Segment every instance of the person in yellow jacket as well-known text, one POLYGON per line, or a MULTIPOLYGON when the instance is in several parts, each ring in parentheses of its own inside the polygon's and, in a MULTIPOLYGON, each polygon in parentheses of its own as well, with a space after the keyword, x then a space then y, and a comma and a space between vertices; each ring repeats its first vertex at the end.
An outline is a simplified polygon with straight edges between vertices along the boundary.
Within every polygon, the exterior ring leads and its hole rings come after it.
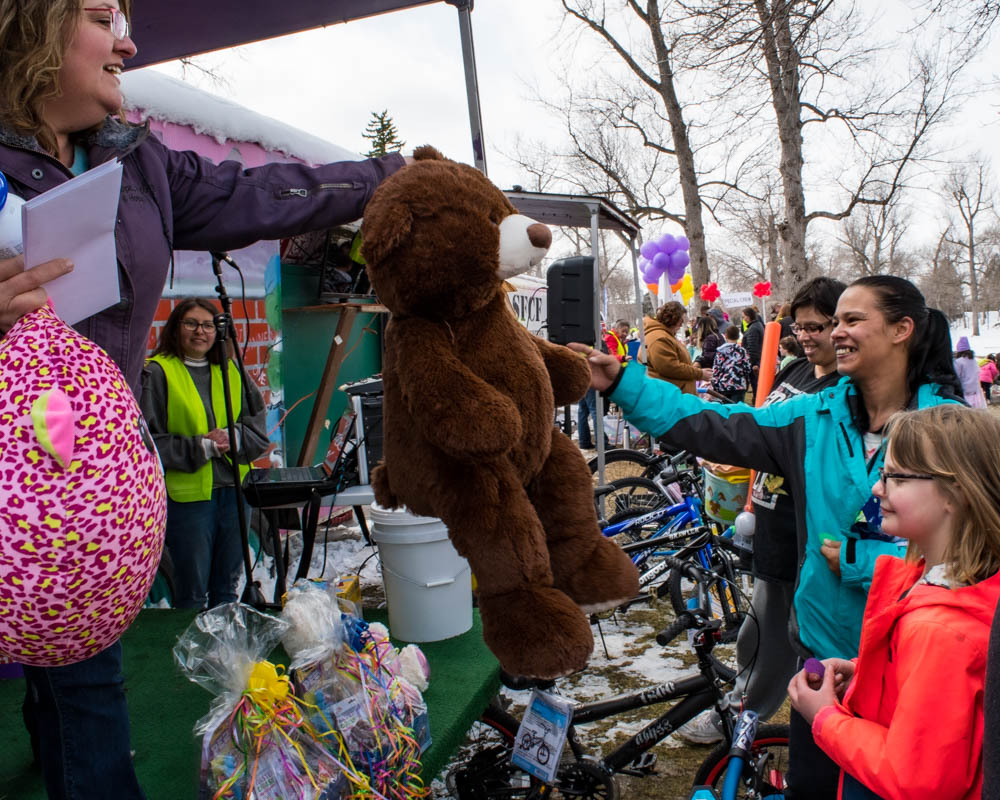
POLYGON ((164 466, 168 497, 166 543, 174 568, 174 607, 187 608, 209 607, 237 600, 236 590, 243 559, 242 542, 231 466, 224 454, 237 450, 241 480, 252 461, 266 452, 268 444, 264 423, 266 409, 254 380, 241 376, 234 362, 227 359, 233 414, 236 420, 236 443, 229 442, 220 359, 213 320, 219 309, 205 299, 187 298, 177 305, 166 322, 157 347, 143 372, 143 388, 140 404, 164 466))

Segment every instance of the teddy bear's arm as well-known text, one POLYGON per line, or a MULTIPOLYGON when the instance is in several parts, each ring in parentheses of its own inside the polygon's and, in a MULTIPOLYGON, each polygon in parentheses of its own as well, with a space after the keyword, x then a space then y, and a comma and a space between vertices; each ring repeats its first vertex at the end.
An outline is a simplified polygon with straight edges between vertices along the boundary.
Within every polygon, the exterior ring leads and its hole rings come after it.
POLYGON ((582 398, 590 386, 591 373, 587 361, 566 347, 552 343, 538 337, 532 337, 548 371, 554 394, 555 406, 561 406, 574 402, 582 398))
POLYGON ((387 354, 392 353, 391 361, 398 376, 402 395, 415 425, 427 433, 436 446, 450 455, 469 457, 495 457, 507 452, 522 436, 521 416, 513 401, 474 373, 456 356, 447 326, 411 317, 405 320, 394 320, 387 336, 387 354))

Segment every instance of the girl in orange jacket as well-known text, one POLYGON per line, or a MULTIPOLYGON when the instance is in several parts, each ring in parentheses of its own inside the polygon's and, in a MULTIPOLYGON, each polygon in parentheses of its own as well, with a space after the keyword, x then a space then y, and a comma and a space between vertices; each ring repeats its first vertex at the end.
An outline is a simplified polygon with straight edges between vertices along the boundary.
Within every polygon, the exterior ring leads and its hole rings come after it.
POLYGON ((792 704, 811 724, 815 740, 841 768, 840 798, 916 799, 980 798, 982 787, 983 693, 990 626, 1000 593, 1000 420, 988 413, 949 404, 896 415, 892 420, 883 470, 872 492, 881 501, 882 531, 910 541, 906 561, 886 555, 878 559, 867 601, 857 660, 825 659, 822 679, 809 663, 788 685, 792 704))

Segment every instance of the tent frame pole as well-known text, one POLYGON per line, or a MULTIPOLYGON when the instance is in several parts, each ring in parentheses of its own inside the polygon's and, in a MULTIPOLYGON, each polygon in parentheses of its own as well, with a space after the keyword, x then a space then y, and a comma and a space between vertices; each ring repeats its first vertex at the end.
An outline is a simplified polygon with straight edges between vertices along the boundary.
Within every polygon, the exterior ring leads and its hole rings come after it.
POLYGON ((471 17, 473 6, 473 0, 446 0, 447 3, 455 6, 458 12, 459 26, 464 68, 467 99, 475 167, 481 171, 484 175, 488 174, 486 161, 481 110, 471 17))

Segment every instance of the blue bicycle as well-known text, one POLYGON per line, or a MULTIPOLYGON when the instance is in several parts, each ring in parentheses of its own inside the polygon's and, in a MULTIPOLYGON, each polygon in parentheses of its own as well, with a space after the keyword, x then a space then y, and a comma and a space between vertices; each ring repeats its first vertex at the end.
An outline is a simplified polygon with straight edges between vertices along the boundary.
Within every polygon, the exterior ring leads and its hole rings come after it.
POLYGON ((715 748, 701 765, 695 779, 695 785, 689 800, 737 800, 742 797, 756 800, 781 800, 784 796, 787 755, 788 727, 780 725, 759 725, 758 714, 747 709, 741 713, 735 726, 731 745, 725 742, 715 748), (721 780, 721 793, 715 791, 721 780))
POLYGON ((613 512, 602 530, 605 536, 615 539, 630 555, 640 574, 640 588, 646 593, 626 603, 626 607, 654 596, 669 597, 675 613, 680 614, 687 609, 693 587, 675 570, 670 570, 662 556, 675 556, 683 560, 690 560, 719 577, 711 589, 712 613, 723 621, 722 641, 734 641, 747 611, 745 598, 751 594, 753 580, 747 553, 734 544, 732 527, 718 535, 703 523, 700 475, 690 468, 678 469, 678 463, 671 462, 661 469, 658 481, 633 477, 620 479, 595 490, 599 510, 613 512), (669 503, 668 496, 675 498, 680 495, 678 502, 669 503))

